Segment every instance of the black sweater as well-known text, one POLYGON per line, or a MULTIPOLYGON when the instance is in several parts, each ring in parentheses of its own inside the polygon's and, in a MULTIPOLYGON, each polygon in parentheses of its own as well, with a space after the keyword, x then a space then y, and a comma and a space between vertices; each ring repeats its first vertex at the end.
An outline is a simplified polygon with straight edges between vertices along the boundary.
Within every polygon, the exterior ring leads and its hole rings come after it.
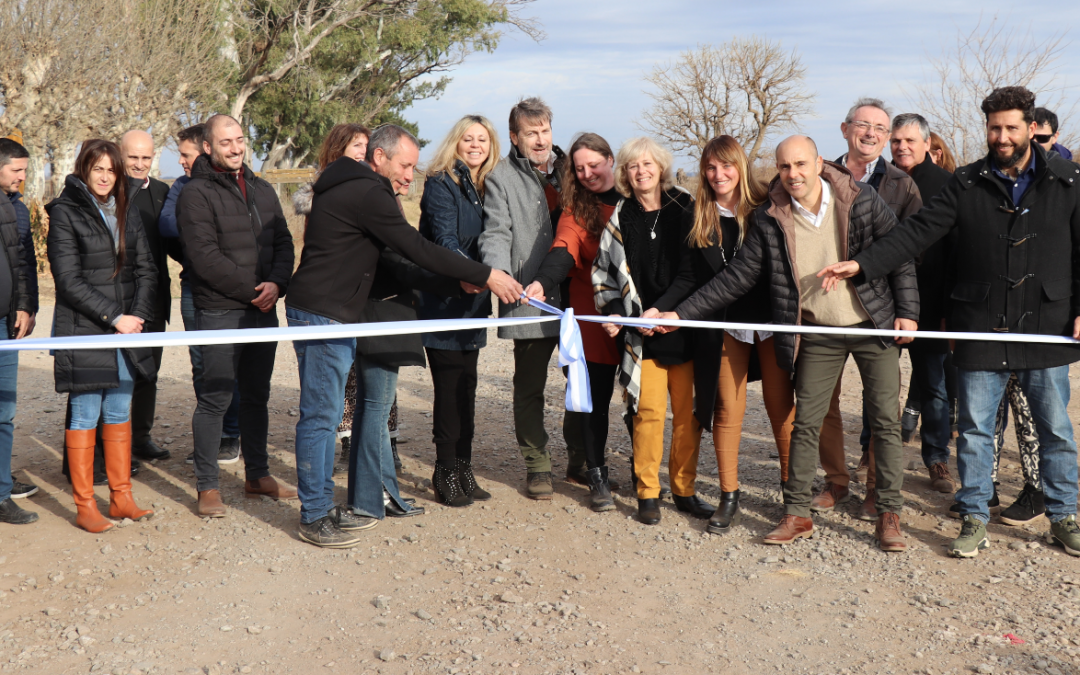
POLYGON ((293 276, 286 305, 344 323, 358 323, 373 285, 380 253, 387 247, 427 270, 479 286, 486 285, 491 268, 426 240, 402 215, 389 181, 375 172, 366 164, 344 157, 326 167, 315 183, 312 210, 308 220, 300 264, 293 276))

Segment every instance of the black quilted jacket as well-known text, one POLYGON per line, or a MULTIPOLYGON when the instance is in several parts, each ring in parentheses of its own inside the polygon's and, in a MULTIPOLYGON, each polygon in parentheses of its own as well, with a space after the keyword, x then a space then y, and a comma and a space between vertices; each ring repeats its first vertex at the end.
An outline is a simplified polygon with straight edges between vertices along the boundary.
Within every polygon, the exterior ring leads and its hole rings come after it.
MULTIPOLYGON (((794 227, 791 198, 776 178, 770 186, 770 201, 762 205, 755 213, 756 226, 749 231, 743 246, 730 264, 711 281, 675 309, 680 319, 704 319, 727 306, 752 289, 761 274, 769 274, 772 321, 777 324, 796 325, 801 323, 800 291, 794 264, 794 227)), ((838 221, 846 246, 840 257, 849 260, 896 226, 897 218, 872 187, 855 181, 847 169, 826 161, 822 175, 829 183, 836 202, 838 221)), ((882 278, 856 284, 857 296, 878 329, 892 329, 896 317, 917 321, 919 317, 919 299, 914 264, 909 260, 882 278)), ((793 372, 800 338, 792 333, 776 333, 775 340, 778 366, 793 372)), ((882 338, 882 345, 895 345, 891 338, 882 338)))

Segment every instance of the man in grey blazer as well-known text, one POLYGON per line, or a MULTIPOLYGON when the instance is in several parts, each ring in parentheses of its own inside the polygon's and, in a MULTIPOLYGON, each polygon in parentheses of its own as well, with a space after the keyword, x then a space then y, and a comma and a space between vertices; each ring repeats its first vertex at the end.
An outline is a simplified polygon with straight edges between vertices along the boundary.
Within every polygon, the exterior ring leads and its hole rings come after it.
MULTIPOLYGON (((478 241, 483 264, 507 272, 524 285, 531 281, 552 244, 554 233, 552 214, 559 205, 559 175, 564 157, 562 151, 552 145, 551 111, 541 99, 524 98, 510 111, 509 126, 512 146, 506 158, 485 179, 484 230, 478 241)), ((527 495, 532 499, 548 500, 552 499, 551 460, 547 446, 549 437, 544 427, 544 395, 549 361, 558 342, 559 322, 499 328, 499 338, 514 339, 513 411, 517 440, 527 468, 527 495)), ((499 317, 539 316, 542 310, 519 302, 511 304, 500 302, 499 317)), ((558 290, 546 302, 559 305, 558 290)))

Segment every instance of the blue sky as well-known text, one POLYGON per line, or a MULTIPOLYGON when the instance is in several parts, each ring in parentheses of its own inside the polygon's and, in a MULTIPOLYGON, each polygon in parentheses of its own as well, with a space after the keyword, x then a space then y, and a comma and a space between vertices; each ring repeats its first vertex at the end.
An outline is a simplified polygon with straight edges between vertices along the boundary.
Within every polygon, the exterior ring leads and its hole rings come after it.
MULTIPOLYGON (((1057 0, 1021 6, 993 0, 978 3, 953 0, 908 0, 899 4, 820 0, 816 2, 721 2, 677 0, 643 2, 639 0, 538 0, 523 10, 541 22, 548 37, 538 44, 519 33, 508 32, 495 54, 475 54, 450 74, 454 78, 441 99, 419 102, 404 114, 419 125, 422 137, 433 142, 422 156, 424 160, 457 119, 468 113, 482 113, 494 122, 505 147, 508 143, 506 114, 522 95, 541 95, 553 109, 555 142, 566 149, 576 132, 593 131, 604 135, 613 147, 642 132, 635 124, 650 103, 643 78, 657 63, 676 60, 680 52, 702 43, 723 43, 735 36, 761 35, 798 50, 808 71, 806 86, 816 97, 813 114, 801 120, 800 130, 815 138, 825 158, 835 158, 847 149, 838 127, 851 103, 860 96, 879 96, 897 112, 913 111, 914 86, 928 75, 929 56, 940 54, 942 47, 954 43, 959 28, 968 31, 981 19, 988 22, 995 14, 1042 38, 1079 23, 1080 3, 1057 0)), ((1080 65, 1080 35, 1069 34, 1072 43, 1062 56, 1060 73, 1073 101, 1080 97, 1080 65)), ((172 153, 162 158, 161 173, 168 176, 180 173, 172 153)))

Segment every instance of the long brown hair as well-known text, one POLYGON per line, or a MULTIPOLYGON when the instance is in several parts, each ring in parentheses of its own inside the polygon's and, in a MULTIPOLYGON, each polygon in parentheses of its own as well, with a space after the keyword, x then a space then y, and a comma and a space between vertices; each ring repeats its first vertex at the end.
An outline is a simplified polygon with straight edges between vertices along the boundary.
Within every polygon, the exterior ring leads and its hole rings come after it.
MULTIPOLYGON (((110 159, 116 180, 114 185, 108 196, 115 198, 115 215, 117 223, 116 266, 112 277, 116 277, 124 265, 126 253, 126 218, 129 200, 128 189, 128 178, 124 170, 121 150, 116 143, 102 139, 92 139, 83 142, 80 152, 75 162, 74 175, 89 188, 91 171, 96 163, 104 156, 110 159)), ((96 195, 91 192, 91 197, 96 199, 96 195)))
POLYGON ((342 157, 346 149, 357 136, 363 135, 370 140, 371 132, 366 126, 354 123, 342 123, 334 126, 324 140, 318 154, 318 170, 322 171, 331 163, 342 157))
POLYGON ((699 164, 699 183, 695 202, 694 223, 688 238, 689 246, 705 249, 713 243, 722 244, 722 234, 715 193, 705 174, 710 161, 730 163, 736 167, 739 175, 738 193, 739 198, 735 213, 739 228, 739 245, 744 238, 750 215, 767 197, 767 186, 750 172, 747 156, 738 141, 729 135, 722 135, 709 141, 703 149, 699 164))
POLYGON ((592 192, 581 185, 576 176, 574 156, 578 150, 585 149, 593 151, 607 159, 614 160, 614 154, 605 139, 594 133, 588 132, 580 135, 572 144, 563 167, 561 205, 564 211, 573 215, 579 224, 590 236, 599 238, 606 224, 602 214, 602 204, 598 194, 592 192))
POLYGON ((930 153, 939 152, 942 154, 940 167, 953 174, 956 169, 956 161, 950 149, 942 137, 931 131, 930 148, 930 153))

